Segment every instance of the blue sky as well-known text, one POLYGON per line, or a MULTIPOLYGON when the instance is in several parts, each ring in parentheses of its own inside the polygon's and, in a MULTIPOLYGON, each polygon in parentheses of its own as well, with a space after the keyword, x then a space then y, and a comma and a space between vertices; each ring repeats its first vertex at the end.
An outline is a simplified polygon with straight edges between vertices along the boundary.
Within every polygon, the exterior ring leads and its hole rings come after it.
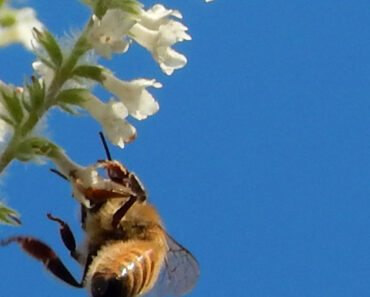
MULTIPOLYGON (((154 77, 165 86, 153 92, 161 105, 159 113, 148 120, 135 124, 139 132, 138 139, 123 150, 112 148, 112 155, 137 173, 148 189, 151 200, 158 208, 170 234, 195 254, 201 265, 201 278, 191 297, 249 296, 254 297, 327 297, 368 296, 370 288, 370 6, 368 1, 239 0, 227 1, 218 0, 208 5, 199 0, 181 1, 165 1, 166 7, 179 8, 194 40, 177 46, 189 59, 188 65, 170 77, 164 76, 148 54, 136 46, 124 56, 115 56, 112 62, 101 60, 123 78, 154 77)), ((9 169, 3 183, 2 191, 10 205, 21 212, 24 224, 21 228, 0 227, 1 238, 13 234, 31 234, 49 242, 79 279, 80 268, 69 258, 59 239, 56 226, 44 218, 47 212, 63 217, 70 223, 78 238, 82 237, 78 222, 78 206, 70 196, 69 185, 48 171, 49 166, 14 163, 9 169)), ((9 296, 86 296, 86 292, 67 287, 50 277, 37 262, 27 257, 15 246, 0 250, 0 293, 9 296)), ((82 164, 90 164, 105 156, 98 137, 99 126, 88 117, 74 118, 54 110, 48 118, 49 134, 54 141, 63 145, 73 159, 82 164)), ((76 1, 53 1, 40 0, 26 2, 38 10, 39 18, 54 32, 60 36, 66 30, 75 30, 83 25, 88 16, 88 10, 76 1)), ((24 54, 21 47, 13 46, 0 51, 0 79, 19 84, 31 71, 32 54, 24 54)))

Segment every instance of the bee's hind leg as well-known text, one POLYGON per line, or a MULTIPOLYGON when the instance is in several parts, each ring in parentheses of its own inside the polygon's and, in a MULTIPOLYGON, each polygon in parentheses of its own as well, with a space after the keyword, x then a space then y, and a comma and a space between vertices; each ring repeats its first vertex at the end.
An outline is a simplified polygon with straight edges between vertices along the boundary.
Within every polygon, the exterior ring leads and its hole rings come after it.
POLYGON ((63 242, 65 246, 70 252, 71 257, 75 259, 78 262, 80 262, 80 259, 78 251, 76 249, 76 243, 74 235, 69 226, 66 222, 59 218, 55 217, 49 213, 48 212, 47 216, 49 219, 58 223, 60 227, 60 234, 63 242))
POLYGON ((46 268, 48 270, 54 275, 61 280, 70 285, 77 288, 82 288, 82 283, 77 282, 72 275, 52 249, 45 243, 35 238, 27 236, 14 236, 2 241, 1 239, 0 244, 1 246, 5 246, 9 244, 14 242, 19 244, 22 249, 26 252, 32 257, 42 262, 46 268))

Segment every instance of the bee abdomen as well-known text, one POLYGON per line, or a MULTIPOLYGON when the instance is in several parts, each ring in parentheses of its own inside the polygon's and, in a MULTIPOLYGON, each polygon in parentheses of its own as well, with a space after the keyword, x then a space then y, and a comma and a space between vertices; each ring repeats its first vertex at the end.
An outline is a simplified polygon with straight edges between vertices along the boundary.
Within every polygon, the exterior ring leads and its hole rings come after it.
POLYGON ((140 250, 132 249, 127 255, 126 259, 120 268, 120 280, 124 283, 127 290, 128 296, 136 296, 141 295, 145 293, 151 289, 152 285, 156 279, 156 275, 152 272, 155 270, 155 266, 159 265, 154 258, 156 258, 152 250, 140 250))
POLYGON ((153 286, 157 279, 159 271, 162 265, 163 253, 160 248, 153 247, 153 243, 143 242, 134 242, 118 243, 110 245, 103 248, 99 251, 90 268, 89 274, 91 295, 94 297, 134 297, 142 295, 148 292, 153 286))

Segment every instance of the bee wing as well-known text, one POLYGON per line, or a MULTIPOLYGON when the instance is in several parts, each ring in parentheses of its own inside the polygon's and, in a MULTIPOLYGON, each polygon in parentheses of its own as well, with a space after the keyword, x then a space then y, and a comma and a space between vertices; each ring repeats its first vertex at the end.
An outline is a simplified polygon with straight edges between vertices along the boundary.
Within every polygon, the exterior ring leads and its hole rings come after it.
POLYGON ((199 269, 199 264, 192 254, 167 234, 168 251, 166 259, 164 261, 162 269, 160 273, 156 284, 150 294, 152 296, 158 297, 171 296, 181 296, 191 291, 196 284, 199 277, 200 270, 199 269))

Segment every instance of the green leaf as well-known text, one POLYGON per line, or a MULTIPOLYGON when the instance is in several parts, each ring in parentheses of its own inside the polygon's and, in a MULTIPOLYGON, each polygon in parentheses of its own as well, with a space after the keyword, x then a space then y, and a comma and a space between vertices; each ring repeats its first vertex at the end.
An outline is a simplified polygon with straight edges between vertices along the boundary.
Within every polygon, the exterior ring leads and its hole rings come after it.
POLYGON ((74 106, 72 106, 66 103, 60 102, 56 105, 60 108, 66 112, 72 115, 76 116, 80 116, 82 114, 78 112, 74 106))
POLYGON ((37 57, 39 58, 37 59, 43 63, 41 64, 43 64, 50 68, 51 69, 55 70, 55 65, 51 64, 53 63, 51 62, 43 57, 42 58, 39 54, 37 57))
POLYGON ((51 157, 61 150, 58 146, 46 139, 39 137, 31 137, 26 139, 18 145, 15 152, 15 156, 18 160, 23 161, 29 161, 34 159, 39 156, 51 157))
POLYGON ((17 226, 21 225, 21 221, 20 221, 18 212, 6 206, 2 203, 0 203, 0 223, 3 223, 15 226, 17 226))
POLYGON ((16 125, 13 120, 5 115, 1 114, 0 115, 0 119, 4 121, 8 124, 13 127, 17 126, 16 125))
POLYGON ((91 79, 97 81, 101 83, 103 79, 102 75, 103 67, 99 66, 91 65, 78 65, 73 71, 73 75, 85 78, 91 79))
POLYGON ((24 97, 22 100, 22 104, 27 112, 30 113, 32 111, 32 107, 30 103, 28 102, 27 98, 24 97))
POLYGON ((74 105, 80 106, 82 103, 86 101, 86 95, 90 93, 88 89, 80 88, 76 88, 74 89, 69 89, 61 91, 57 97, 56 102, 65 104, 74 105))
POLYGON ((18 126, 22 121, 24 117, 24 111, 20 99, 15 91, 13 93, 7 92, 4 90, 0 90, 0 92, 2 96, 5 107, 5 108, 11 117, 13 122, 14 122, 15 126, 18 126))
POLYGON ((144 5, 139 2, 135 0, 99 0, 95 2, 94 12, 100 20, 104 15, 108 9, 113 9, 117 8, 122 10, 128 13, 136 15, 139 15, 141 11, 141 7, 144 5))
POLYGON ((40 106, 44 103, 45 97, 45 86, 44 84, 40 84, 40 82, 36 77, 32 76, 31 78, 32 80, 32 84, 26 84, 26 86, 29 92, 29 96, 31 105, 26 108, 30 108, 30 112, 33 110, 38 110, 40 106))
POLYGON ((63 60, 63 55, 58 43, 50 32, 45 30, 41 32, 35 28, 33 29, 36 34, 38 40, 42 46, 43 46, 54 65, 58 67, 62 64, 63 60))
POLYGON ((82 34, 79 38, 75 44, 69 57, 65 62, 59 72, 60 78, 66 80, 70 78, 72 70, 74 69, 77 63, 81 57, 83 55, 91 48, 91 44, 88 41, 85 35, 87 34, 82 34))

